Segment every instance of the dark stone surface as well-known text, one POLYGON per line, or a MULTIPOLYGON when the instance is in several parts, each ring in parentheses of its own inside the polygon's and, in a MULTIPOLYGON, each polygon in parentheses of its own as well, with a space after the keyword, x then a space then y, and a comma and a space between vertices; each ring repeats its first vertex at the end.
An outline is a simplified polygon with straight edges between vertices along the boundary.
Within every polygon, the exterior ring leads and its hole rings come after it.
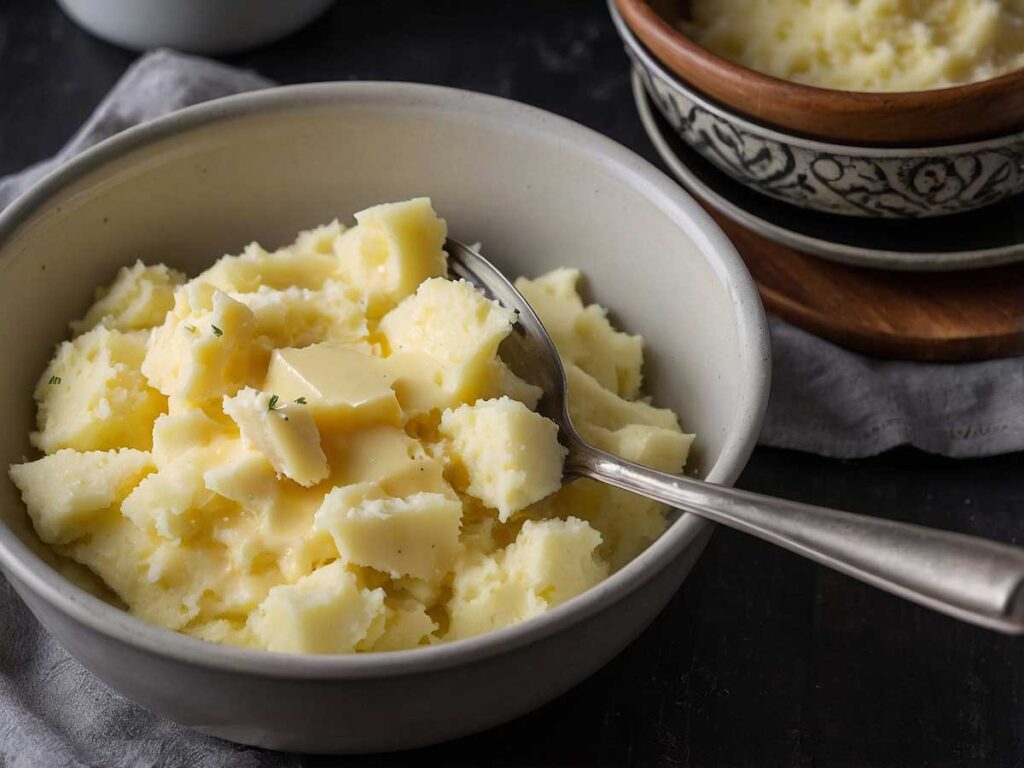
MULTIPOLYGON (((310 765, 404 766, 417 763, 465 766, 1024 766, 1024 645, 906 604, 747 537, 720 529, 684 587, 659 619, 615 661, 576 689, 531 715, 492 731, 420 752, 355 759, 310 758, 310 765)), ((569 116, 654 159, 630 100, 626 63, 601 1, 464 2, 343 3, 314 26, 275 45, 227 60, 285 82, 339 79, 389 79, 439 83, 509 96, 569 116)), ((742 477, 741 486, 781 496, 939 526, 1008 541, 1024 540, 1024 455, 955 462, 904 450, 866 461, 842 462, 785 451, 759 449, 742 477)), ((69 137, 135 56, 81 33, 45 0, 0 0, 0 175, 51 155, 69 137)))

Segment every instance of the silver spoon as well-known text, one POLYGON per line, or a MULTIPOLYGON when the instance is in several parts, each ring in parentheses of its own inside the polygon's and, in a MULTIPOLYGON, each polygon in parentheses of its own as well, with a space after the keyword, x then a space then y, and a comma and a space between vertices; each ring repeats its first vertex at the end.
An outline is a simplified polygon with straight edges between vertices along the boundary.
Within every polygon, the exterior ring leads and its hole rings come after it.
POLYGON ((548 333, 528 303, 508 279, 487 260, 463 244, 450 238, 446 243, 451 274, 466 280, 506 307, 518 311, 519 321, 502 347, 502 357, 519 376, 544 389, 538 410, 560 426, 560 439, 568 450, 565 469, 566 478, 586 477, 624 489, 758 537, 896 595, 975 624, 1013 634, 1024 633, 1024 549, 950 532, 788 501, 653 470, 622 459, 586 444, 573 426, 567 408, 567 382, 560 358, 548 333))

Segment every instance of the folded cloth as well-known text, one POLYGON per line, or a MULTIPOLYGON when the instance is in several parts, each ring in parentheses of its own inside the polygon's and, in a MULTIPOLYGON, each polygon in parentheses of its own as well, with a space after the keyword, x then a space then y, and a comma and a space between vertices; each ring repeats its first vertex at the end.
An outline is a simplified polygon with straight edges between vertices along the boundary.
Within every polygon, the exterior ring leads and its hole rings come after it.
POLYGON ((761 445, 796 449, 834 457, 853 458, 873 455, 907 443, 929 452, 958 458, 986 456, 1024 450, 1024 358, 957 364, 928 364, 881 360, 855 354, 772 318, 771 323, 774 375, 768 411, 760 440, 761 445))
MULTIPOLYGON (((840 457, 867 456, 907 443, 932 452, 955 456, 979 456, 1024 449, 1024 361, 1019 359, 963 365, 928 365, 873 360, 844 350, 772 318, 771 329, 774 352, 774 382, 761 443, 840 457)), ((0 579, 0 765, 10 768, 93 766, 134 768, 138 766, 299 766, 297 757, 241 747, 203 736, 158 718, 106 688, 74 661, 41 629, 7 583, 0 579)), ((86 123, 55 157, 0 181, 0 209, 52 169, 106 137, 173 110, 213 98, 269 86, 270 82, 257 75, 201 59, 158 50, 136 61, 86 123)))

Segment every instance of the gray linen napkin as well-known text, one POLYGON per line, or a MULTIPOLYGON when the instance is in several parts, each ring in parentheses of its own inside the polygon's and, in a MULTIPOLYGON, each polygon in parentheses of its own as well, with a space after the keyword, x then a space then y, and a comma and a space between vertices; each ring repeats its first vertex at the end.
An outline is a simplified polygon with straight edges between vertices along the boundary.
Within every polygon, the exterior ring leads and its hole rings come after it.
MULTIPOLYGON (((905 443, 950 456, 979 456, 1024 449, 1024 359, 964 365, 925 365, 879 361, 855 355, 773 318, 771 325, 775 367, 771 401, 760 443, 841 457, 868 456, 905 443)), ((158 718, 106 688, 75 662, 41 629, 7 583, 0 579, 0 767, 19 768, 179 766, 292 766, 302 762, 296 757, 236 746, 198 734, 158 718)), ((68 144, 53 158, 0 181, 0 209, 40 178, 79 152, 121 130, 196 102, 271 85, 264 78, 202 59, 157 50, 136 62, 68 144)))
POLYGON ((958 458, 986 456, 1024 450, 1024 358, 962 364, 927 364, 880 360, 855 354, 800 330, 776 318, 770 318, 774 372, 769 406, 759 444, 846 458, 870 456, 906 443, 929 452, 958 458))

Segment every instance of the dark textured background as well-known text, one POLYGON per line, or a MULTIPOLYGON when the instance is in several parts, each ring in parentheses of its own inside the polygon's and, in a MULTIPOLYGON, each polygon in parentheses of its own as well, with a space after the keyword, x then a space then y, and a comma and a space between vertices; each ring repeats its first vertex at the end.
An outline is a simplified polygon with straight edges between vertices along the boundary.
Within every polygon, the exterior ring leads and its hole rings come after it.
MULTIPOLYGON (((481 735, 420 752, 355 759, 310 759, 310 765, 404 766, 424 762, 460 766, 1024 766, 1024 643, 975 629, 898 601, 742 535, 719 529, 687 583, 660 618, 616 660, 578 688, 529 716, 481 735)), ((600 1, 464 2, 342 3, 316 25, 273 46, 227 60, 284 82, 342 79, 410 80, 439 83, 508 96, 557 112, 595 128, 653 160, 654 156, 633 109, 624 56, 600 1)), ((843 462, 784 451, 759 449, 739 485, 780 496, 959 530, 1009 541, 1024 540, 1024 454, 958 463, 904 450, 866 461, 843 462)), ((49 0, 0 0, 0 175, 54 154, 135 57, 74 28, 49 0)))

